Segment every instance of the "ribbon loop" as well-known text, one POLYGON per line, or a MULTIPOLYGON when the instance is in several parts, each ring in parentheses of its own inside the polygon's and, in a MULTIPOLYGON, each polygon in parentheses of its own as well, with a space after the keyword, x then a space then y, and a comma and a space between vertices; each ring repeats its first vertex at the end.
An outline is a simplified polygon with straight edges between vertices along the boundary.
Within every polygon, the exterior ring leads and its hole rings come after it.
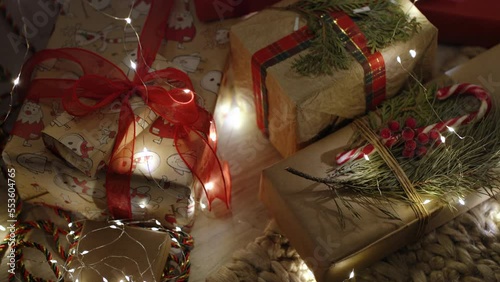
POLYGON ((27 83, 18 88, 21 92, 20 98, 27 97, 31 99, 48 98, 61 98, 67 112, 76 116, 86 116, 118 99, 121 103, 119 122, 115 144, 109 161, 105 184, 107 195, 108 210, 114 218, 132 218, 130 188, 135 142, 135 124, 134 115, 129 99, 132 95, 138 94, 152 110, 175 126, 174 143, 179 154, 189 151, 195 152, 198 159, 195 163, 186 163, 204 187, 211 181, 213 189, 205 190, 209 204, 217 198, 223 201, 229 208, 230 192, 228 168, 222 165, 215 152, 216 142, 207 140, 213 123, 212 114, 197 105, 192 84, 187 74, 177 69, 169 68, 153 72, 148 72, 158 50, 166 27, 167 17, 170 13, 173 1, 152 0, 151 7, 140 40, 138 65, 134 79, 130 81, 120 68, 101 56, 87 50, 76 48, 49 49, 38 52, 25 63, 20 78, 27 83), (65 60, 79 68, 82 74, 78 80, 64 79, 35 79, 27 86, 37 66, 48 60, 61 60, 65 60))

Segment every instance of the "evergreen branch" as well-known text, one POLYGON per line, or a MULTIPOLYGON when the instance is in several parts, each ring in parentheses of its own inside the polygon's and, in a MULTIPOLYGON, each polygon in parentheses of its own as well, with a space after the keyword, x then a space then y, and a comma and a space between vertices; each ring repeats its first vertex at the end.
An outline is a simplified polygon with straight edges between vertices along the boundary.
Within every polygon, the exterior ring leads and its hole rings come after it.
POLYGON ((415 18, 411 18, 401 10, 399 6, 388 0, 303 0, 290 5, 286 9, 299 13, 307 22, 308 27, 315 36, 311 42, 311 46, 305 55, 299 55, 293 65, 294 70, 303 75, 330 75, 337 69, 348 69, 353 59, 350 53, 346 50, 343 42, 333 28, 334 23, 328 15, 335 11, 342 11, 353 19, 367 39, 367 44, 372 53, 396 42, 409 40, 419 29, 420 25, 415 18), (355 13, 354 10, 369 6, 370 12, 355 13))
MULTIPOLYGON (((458 200, 471 193, 480 193, 491 195, 498 190, 500 182, 500 129, 500 110, 492 109, 488 115, 478 122, 461 126, 454 132, 440 133, 446 137, 445 144, 430 146, 430 150, 422 157, 407 158, 403 157, 404 144, 396 144, 390 149, 403 170, 419 193, 436 197, 436 200, 451 207, 458 200)), ((394 213, 387 208, 387 204, 395 200, 410 203, 399 182, 381 157, 376 153, 370 155, 370 160, 361 159, 351 161, 328 172, 325 177, 310 176, 290 168, 286 169, 294 174, 325 185, 334 192, 333 199, 338 207, 347 210, 356 217, 357 213, 351 204, 355 203, 362 207, 376 208, 387 215, 397 217, 394 213)), ((395 120, 403 124, 408 117, 415 116, 416 111, 422 113, 423 118, 417 120, 417 128, 437 123, 463 114, 464 105, 467 100, 466 96, 451 97, 443 101, 438 101, 433 97, 437 87, 433 86, 427 91, 419 87, 415 87, 383 103, 376 112, 370 112, 368 118, 375 133, 390 120, 395 120)), ((474 107, 468 110, 474 111, 474 107)), ((353 143, 359 143, 356 139, 353 143)))

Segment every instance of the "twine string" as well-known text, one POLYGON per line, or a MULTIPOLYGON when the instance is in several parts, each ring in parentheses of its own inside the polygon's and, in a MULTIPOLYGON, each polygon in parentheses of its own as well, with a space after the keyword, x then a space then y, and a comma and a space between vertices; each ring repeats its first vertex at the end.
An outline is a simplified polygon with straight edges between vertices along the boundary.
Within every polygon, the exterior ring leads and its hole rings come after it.
POLYGON ((422 199, 394 156, 382 142, 378 136, 370 127, 365 116, 365 118, 356 119, 353 124, 360 133, 363 138, 374 146, 381 157, 392 171, 410 201, 410 206, 418 220, 416 238, 420 238, 424 235, 426 226, 429 218, 429 213, 425 207, 422 199))

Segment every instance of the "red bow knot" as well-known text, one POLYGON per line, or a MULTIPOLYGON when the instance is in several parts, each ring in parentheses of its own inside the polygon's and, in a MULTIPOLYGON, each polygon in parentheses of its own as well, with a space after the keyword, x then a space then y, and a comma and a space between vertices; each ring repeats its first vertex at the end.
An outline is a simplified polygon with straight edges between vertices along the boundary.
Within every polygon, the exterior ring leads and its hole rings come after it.
POLYGON ((196 178, 204 185, 210 182, 210 190, 204 189, 209 204, 216 199, 221 199, 229 208, 230 196, 230 181, 227 163, 221 163, 216 154, 216 142, 208 139, 211 132, 215 129, 211 114, 196 104, 191 81, 185 73, 173 68, 169 68, 149 73, 149 67, 154 61, 166 28, 168 18, 174 1, 151 0, 151 7, 140 37, 138 48, 138 61, 134 78, 130 80, 121 69, 106 59, 92 52, 78 48, 47 49, 37 53, 24 64, 21 76, 22 81, 29 82, 21 85, 18 90, 35 100, 42 98, 61 98, 66 111, 75 116, 85 116, 112 103, 118 99, 121 103, 119 123, 116 133, 116 141, 108 167, 105 186, 107 194, 108 210, 114 218, 131 218, 131 201, 130 180, 133 168, 133 159, 135 140, 135 116, 129 101, 133 95, 141 96, 146 105, 159 116, 174 125, 174 143, 178 153, 196 178), (82 75, 78 80, 68 79, 32 79, 33 72, 42 62, 53 59, 71 62, 80 68, 82 75), (202 160, 192 164, 186 161, 183 156, 186 152, 194 152, 202 160), (169 87, 173 85, 177 88, 169 87))

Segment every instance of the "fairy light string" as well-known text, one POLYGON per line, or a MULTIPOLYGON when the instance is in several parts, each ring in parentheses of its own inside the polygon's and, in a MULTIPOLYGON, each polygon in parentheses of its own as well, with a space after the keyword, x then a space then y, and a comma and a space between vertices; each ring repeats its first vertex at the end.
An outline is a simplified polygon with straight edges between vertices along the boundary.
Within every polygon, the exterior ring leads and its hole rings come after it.
MULTIPOLYGON (((75 270, 67 267, 75 258, 77 251, 84 220, 77 220, 68 212, 56 207, 45 205, 45 208, 50 209, 68 224, 64 228, 57 226, 54 222, 47 220, 21 221, 16 225, 14 245, 18 272, 26 281, 46 281, 34 275, 27 268, 25 262, 26 257, 23 251, 24 248, 31 248, 42 253, 45 259, 41 264, 47 264, 58 281, 63 281, 65 275, 75 270), (52 235, 54 244, 57 250, 57 254, 53 254, 48 248, 37 242, 26 240, 33 230, 40 230, 48 235, 52 235), (56 259, 56 255, 66 263, 60 265, 56 259), (63 236, 67 239, 65 243, 60 240, 63 236)), ((120 226, 135 226, 167 233, 171 238, 171 250, 168 256, 168 260, 163 272, 162 281, 188 281, 190 270, 190 252, 193 247, 194 242, 192 236, 178 228, 174 230, 166 228, 157 220, 152 219, 145 221, 111 221, 108 223, 120 226)), ((9 233, 0 244, 0 253, 9 250, 10 235, 9 233)), ((16 211, 16 215, 20 218, 22 207, 22 202, 18 197, 16 211)), ((9 278, 11 282, 16 279, 14 274, 9 274, 9 278)), ((89 252, 93 250, 84 250, 83 252, 89 252)), ((100 248, 103 246, 99 246, 95 248, 100 248)))
MULTIPOLYGON (((116 21, 125 22, 124 27, 124 33, 129 25, 137 40, 137 45, 138 47, 137 52, 141 52, 143 48, 140 38, 140 35, 133 23, 132 17, 133 11, 133 5, 130 6, 127 17, 118 17, 100 10, 95 7, 89 2, 83 1, 85 5, 89 6, 96 12, 116 21)), ((215 123, 211 121, 211 129, 208 138, 211 142, 214 151, 216 150, 217 142, 217 136, 215 123)), ((163 190, 162 183, 155 177, 153 177, 150 167, 149 160, 148 158, 146 166, 147 167, 146 176, 153 181, 155 186, 163 190)), ((171 89, 178 87, 166 79, 155 74, 156 83, 163 85, 171 89)), ((145 103, 148 103, 148 89, 141 75, 135 75, 146 90, 145 97, 145 103)), ((152 69, 152 66, 147 64, 144 56, 141 54, 136 57, 142 64, 146 66, 146 69, 152 69)), ((185 93, 194 95, 196 97, 202 97, 192 89, 184 89, 185 93)), ((202 203, 203 199, 193 198, 197 204, 203 209, 207 206, 202 203)), ((131 61, 131 66, 135 74, 136 73, 137 63, 131 61)), ((203 187, 205 191, 210 190, 205 186, 210 184, 211 182, 204 183, 200 181, 201 186, 203 187)), ((173 191, 166 190, 165 193, 175 197, 176 193, 173 191)), ((124 39, 122 42, 124 50, 128 50, 127 43, 124 39)), ((150 113, 147 111, 140 114, 143 119, 150 113)), ((142 144, 146 143, 144 134, 142 136, 142 144)), ((201 193, 201 196, 207 196, 206 193, 201 193)), ((148 149, 143 145, 145 151, 148 149)), ((160 59, 155 58, 155 62, 160 59)), ((224 179, 225 186, 227 181, 224 179)), ((148 208, 144 205, 143 209, 148 208)), ((136 1, 132 1, 133 4, 136 1)), ((135 0, 138 1, 142 0, 135 0)))

